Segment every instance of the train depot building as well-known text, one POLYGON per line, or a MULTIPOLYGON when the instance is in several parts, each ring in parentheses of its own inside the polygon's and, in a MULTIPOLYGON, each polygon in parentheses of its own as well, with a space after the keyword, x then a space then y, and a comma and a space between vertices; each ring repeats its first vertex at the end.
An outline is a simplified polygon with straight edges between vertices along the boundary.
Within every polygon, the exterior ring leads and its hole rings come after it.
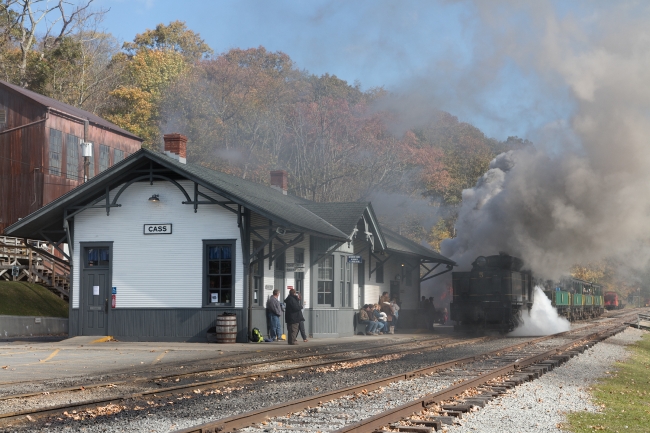
POLYGON ((178 133, 165 135, 165 154, 142 149, 5 229, 6 235, 32 239, 55 239, 72 264, 72 288, 70 292, 70 336, 84 335, 111 336, 124 341, 206 341, 206 333, 221 313, 237 314, 237 340, 244 343, 254 326, 267 333, 265 304, 274 289, 279 289, 283 300, 291 287, 302 293, 307 332, 314 338, 354 335, 354 316, 360 305, 377 302, 383 291, 401 299, 400 322, 404 327, 416 327, 421 282, 452 269, 454 261, 380 226, 370 203, 317 203, 287 194, 287 174, 283 171, 271 172, 271 188, 185 161, 187 139, 178 133))

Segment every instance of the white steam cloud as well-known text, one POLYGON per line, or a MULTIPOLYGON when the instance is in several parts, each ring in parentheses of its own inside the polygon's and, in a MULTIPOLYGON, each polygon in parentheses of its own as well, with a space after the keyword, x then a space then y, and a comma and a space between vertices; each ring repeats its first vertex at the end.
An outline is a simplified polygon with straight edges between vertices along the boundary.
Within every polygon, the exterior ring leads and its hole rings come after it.
POLYGON ((559 316, 555 308, 552 306, 551 301, 544 293, 540 287, 536 286, 534 296, 534 302, 530 312, 526 311, 522 315, 523 324, 507 335, 512 337, 533 336, 543 336, 568 331, 570 328, 570 323, 566 318, 559 316))

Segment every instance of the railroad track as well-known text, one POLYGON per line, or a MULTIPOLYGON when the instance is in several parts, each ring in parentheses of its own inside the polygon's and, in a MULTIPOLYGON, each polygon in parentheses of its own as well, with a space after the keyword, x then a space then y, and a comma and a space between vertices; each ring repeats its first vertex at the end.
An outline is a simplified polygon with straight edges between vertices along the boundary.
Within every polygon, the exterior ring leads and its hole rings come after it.
POLYGON ((624 317, 605 321, 575 330, 535 339, 491 352, 441 363, 409 372, 298 400, 291 401, 177 431, 176 433, 222 433, 234 431, 252 433, 271 431, 332 432, 338 433, 388 431, 430 432, 444 424, 453 422, 453 418, 473 406, 480 406, 519 383, 530 380, 559 365, 587 347, 625 329, 624 317), (460 402, 451 401, 460 397, 464 399, 460 402))
MULTIPOLYGON (((294 350, 290 355, 274 357, 278 352, 268 352, 263 355, 259 354, 254 361, 250 361, 251 353, 245 352, 230 356, 220 356, 217 360, 220 366, 216 368, 210 365, 206 366, 207 361, 203 359, 190 362, 177 362, 173 364, 167 364, 156 369, 158 371, 165 369, 169 370, 183 366, 186 373, 163 374, 152 372, 151 367, 141 368, 136 367, 120 372, 115 372, 114 375, 130 376, 127 379, 119 382, 113 381, 98 381, 91 385, 82 384, 86 388, 99 387, 111 384, 140 382, 148 380, 174 378, 188 376, 193 374, 212 373, 257 366, 269 362, 281 362, 312 357, 318 357, 344 355, 350 352, 349 346, 337 345, 314 348, 313 352, 297 357, 294 350), (137 377, 130 377, 137 374, 137 377)), ((414 339, 383 344, 383 348, 433 342, 441 339, 441 335, 437 335, 432 338, 414 339)), ((16 381, 0 382, 0 394, 3 392, 3 388, 14 388, 25 385, 41 385, 43 380, 27 380, 25 381, 16 381)), ((379 348, 374 344, 378 339, 369 339, 370 344, 359 343, 354 347, 357 352, 379 348)), ((17 394, 0 395, 0 400, 7 397, 21 396, 17 394)), ((39 392, 52 392, 57 389, 44 389, 39 392)), ((75 387, 60 388, 65 391, 74 390, 75 387)), ((83 379, 86 377, 80 377, 72 379, 83 379)))
POLYGON ((303 356, 292 355, 276 359, 273 366, 269 366, 268 361, 250 363, 236 367, 229 367, 144 378, 134 378, 128 381, 98 383, 79 387, 55 389, 50 391, 2 396, 0 400, 5 406, 11 401, 19 401, 23 404, 31 399, 48 400, 56 394, 67 393, 77 395, 80 400, 58 405, 32 408, 24 410, 0 413, 0 427, 19 424, 23 421, 33 422, 40 419, 70 412, 79 412, 109 405, 120 405, 127 401, 132 405, 137 406, 137 402, 152 398, 163 398, 175 395, 192 393, 199 388, 204 391, 238 383, 244 383, 297 371, 330 367, 342 363, 351 363, 372 358, 380 362, 382 357, 399 356, 438 350, 463 345, 474 344, 492 337, 484 337, 465 339, 436 337, 389 344, 350 350, 350 349, 320 354, 309 353, 303 356), (116 389, 125 385, 133 386, 140 383, 144 390, 125 394, 118 391, 117 395, 106 398, 87 399, 83 394, 93 389, 106 388, 116 389), (215 379, 215 375, 226 375, 215 379), (283 362, 291 365, 279 364, 283 362), (351 352, 357 355, 350 356, 351 352))

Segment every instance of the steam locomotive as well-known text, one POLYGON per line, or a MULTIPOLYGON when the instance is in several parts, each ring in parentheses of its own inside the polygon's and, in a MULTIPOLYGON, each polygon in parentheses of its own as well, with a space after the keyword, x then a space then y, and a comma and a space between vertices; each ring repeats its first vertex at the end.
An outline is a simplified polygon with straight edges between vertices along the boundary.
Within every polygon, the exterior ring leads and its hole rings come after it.
MULTIPOLYGON (((491 256, 480 256, 473 262, 471 272, 452 272, 453 300, 450 306, 450 319, 456 322, 456 329, 474 329, 495 330, 508 333, 521 324, 524 311, 530 311, 534 301, 534 289, 535 283, 532 273, 528 270, 522 270, 523 260, 504 253, 491 256)), ((603 303, 602 288, 595 284, 575 279, 566 279, 556 284, 545 284, 544 292, 558 310, 558 313, 572 320, 600 315, 604 311, 603 303)))

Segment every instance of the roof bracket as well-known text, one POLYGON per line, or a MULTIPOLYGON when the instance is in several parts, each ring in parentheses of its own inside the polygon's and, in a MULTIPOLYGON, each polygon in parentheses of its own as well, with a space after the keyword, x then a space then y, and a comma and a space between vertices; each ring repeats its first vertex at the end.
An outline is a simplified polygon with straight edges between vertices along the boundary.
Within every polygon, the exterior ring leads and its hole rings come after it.
POLYGON ((446 265, 446 270, 437 273, 433 275, 427 277, 426 275, 427 275, 440 265, 440 263, 439 262, 437 266, 432 269, 424 276, 420 278, 420 282, 424 282, 425 281, 436 277, 440 275, 444 274, 453 270, 453 265, 446 265))
POLYGON ((238 210, 233 209, 228 205, 235 205, 236 203, 229 201, 219 201, 199 191, 199 184, 196 182, 194 182, 194 200, 190 201, 189 196, 187 201, 183 201, 182 204, 187 204, 194 205, 194 212, 197 213, 199 203, 200 204, 215 204, 219 205, 232 212, 238 214, 238 210), (206 199, 207 200, 199 200, 199 196, 206 199))
POLYGON ((370 253, 370 256, 375 258, 376 262, 376 266, 373 270, 370 262, 369 265, 369 277, 371 277, 374 272, 380 267, 381 267, 394 256, 390 255, 389 255, 386 259, 382 260, 374 254, 370 253))

